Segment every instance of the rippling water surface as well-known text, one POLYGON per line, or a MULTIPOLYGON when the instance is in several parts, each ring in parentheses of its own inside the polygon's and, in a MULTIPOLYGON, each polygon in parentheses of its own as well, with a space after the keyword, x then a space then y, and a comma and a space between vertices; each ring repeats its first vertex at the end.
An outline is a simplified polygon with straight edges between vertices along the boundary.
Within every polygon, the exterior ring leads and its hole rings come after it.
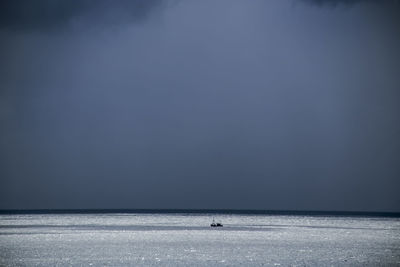
POLYGON ((280 266, 325 266, 330 265, 369 266, 400 266, 400 218, 370 217, 296 216, 245 215, 175 214, 36 214, 34 215, 0 215, 0 266, 47 266, 68 265, 91 266, 168 265, 177 266, 182 265, 199 266, 214 265, 229 266, 235 265, 280 266), (212 228, 208 226, 214 217, 224 224, 224 228, 212 228))

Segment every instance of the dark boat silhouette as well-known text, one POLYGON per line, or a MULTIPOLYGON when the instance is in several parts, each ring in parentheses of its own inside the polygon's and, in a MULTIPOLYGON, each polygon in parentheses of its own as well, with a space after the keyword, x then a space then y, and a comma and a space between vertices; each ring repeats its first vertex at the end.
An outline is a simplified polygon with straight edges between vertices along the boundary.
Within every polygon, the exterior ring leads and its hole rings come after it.
POLYGON ((222 223, 216 222, 215 221, 213 218, 213 222, 209 225, 212 227, 223 227, 222 223))

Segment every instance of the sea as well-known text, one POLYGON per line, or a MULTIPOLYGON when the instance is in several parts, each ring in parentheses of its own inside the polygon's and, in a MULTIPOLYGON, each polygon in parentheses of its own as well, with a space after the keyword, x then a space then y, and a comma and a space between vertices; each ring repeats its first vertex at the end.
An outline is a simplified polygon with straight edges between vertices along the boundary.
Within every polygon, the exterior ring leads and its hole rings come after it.
POLYGON ((400 218, 396 216, 339 215, 273 214, 222 212, 102 212, 54 213, 48 212, 0 214, 0 266, 400 266, 400 218), (223 227, 209 227, 213 220, 223 223, 223 227))

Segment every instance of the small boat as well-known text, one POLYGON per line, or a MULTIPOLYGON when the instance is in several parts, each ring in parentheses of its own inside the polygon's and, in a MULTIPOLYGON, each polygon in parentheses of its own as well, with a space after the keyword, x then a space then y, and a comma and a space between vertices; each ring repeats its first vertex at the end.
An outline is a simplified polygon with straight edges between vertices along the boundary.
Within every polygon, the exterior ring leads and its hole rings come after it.
POLYGON ((214 218, 213 221, 210 225, 212 227, 223 227, 222 223, 218 222, 215 222, 214 218))

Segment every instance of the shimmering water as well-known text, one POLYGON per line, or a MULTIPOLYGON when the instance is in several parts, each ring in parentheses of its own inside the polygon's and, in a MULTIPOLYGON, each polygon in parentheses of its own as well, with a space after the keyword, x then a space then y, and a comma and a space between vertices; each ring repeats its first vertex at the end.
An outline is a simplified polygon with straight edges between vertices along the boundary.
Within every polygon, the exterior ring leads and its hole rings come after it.
POLYGON ((400 218, 364 217, 334 217, 245 215, 175 214, 97 214, 37 215, 0 215, 0 266, 56 266, 60 265, 97 266, 136 266, 140 265, 197 266, 238 266, 259 265, 274 266, 344 266, 400 266, 400 218), (209 228, 213 216, 224 224, 223 228, 209 228))

